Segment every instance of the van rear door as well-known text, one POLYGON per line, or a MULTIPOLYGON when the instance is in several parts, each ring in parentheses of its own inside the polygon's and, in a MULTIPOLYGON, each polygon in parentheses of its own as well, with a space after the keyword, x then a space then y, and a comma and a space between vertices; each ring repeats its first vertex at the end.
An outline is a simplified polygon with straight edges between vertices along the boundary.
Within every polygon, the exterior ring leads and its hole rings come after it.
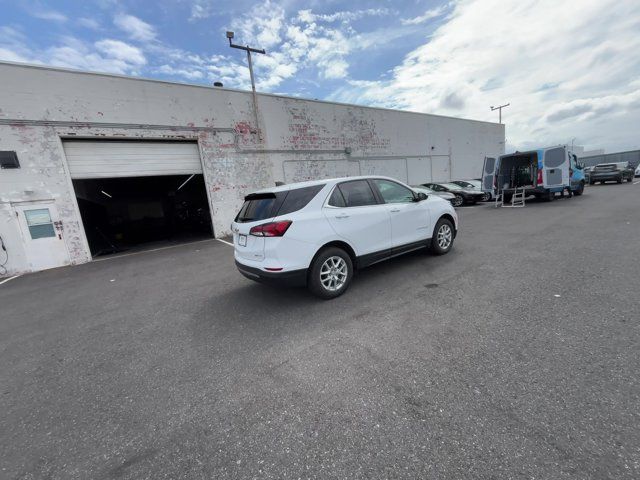
POLYGON ((543 186, 546 188, 550 188, 568 186, 570 181, 570 158, 565 148, 563 146, 544 149, 543 160, 543 186))
POLYGON ((482 180, 482 190, 485 192, 495 193, 494 190, 494 180, 498 162, 496 158, 492 157, 485 157, 483 169, 482 180))

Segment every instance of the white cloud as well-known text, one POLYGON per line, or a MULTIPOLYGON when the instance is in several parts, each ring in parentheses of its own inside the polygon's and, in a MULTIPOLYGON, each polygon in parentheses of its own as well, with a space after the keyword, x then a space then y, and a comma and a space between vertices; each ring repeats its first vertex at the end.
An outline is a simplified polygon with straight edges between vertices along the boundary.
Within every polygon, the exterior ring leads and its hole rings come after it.
POLYGON ((99 22, 94 19, 90 18, 82 17, 77 20, 77 22, 80 26, 93 30, 99 30, 100 26, 99 22))
POLYGON ((68 20, 66 16, 58 11, 45 9, 36 8, 29 11, 30 15, 36 18, 42 19, 44 20, 58 22, 62 23, 68 20))
POLYGON ((298 13, 298 19, 302 22, 308 23, 317 22, 325 22, 329 23, 338 21, 347 23, 368 16, 383 16, 388 15, 392 12, 387 8, 369 8, 371 9, 366 9, 347 11, 339 11, 329 14, 319 14, 313 13, 311 9, 305 10, 300 10, 298 13))
POLYGON ((582 0, 578 9, 573 3, 550 0, 505 3, 501 0, 460 0, 426 43, 406 55, 401 63, 393 69, 391 80, 363 81, 352 80, 332 95, 330 99, 495 121, 498 115, 488 109, 491 104, 511 102, 511 106, 503 111, 508 141, 516 146, 558 144, 578 136, 576 143, 597 147, 615 148, 639 146, 631 126, 640 124, 640 107, 638 99, 638 85, 632 82, 640 76, 640 37, 637 26, 640 22, 640 2, 612 0, 582 0))
POLYGON ((186 69, 176 68, 169 65, 165 64, 156 69, 157 72, 168 75, 173 76, 185 78, 192 80, 198 80, 203 79, 205 75, 202 71, 193 69, 186 69))
POLYGON ((62 37, 57 44, 41 50, 29 46, 29 37, 10 27, 0 27, 0 60, 41 64, 92 71, 122 74, 137 74, 140 68, 146 64, 146 59, 141 50, 118 40, 104 39, 92 44, 70 36, 62 37))
POLYGON ((401 22, 404 25, 415 25, 422 24, 428 21, 441 16, 444 15, 450 6, 450 4, 446 4, 428 10, 423 14, 419 16, 413 18, 407 19, 402 19, 401 22))
POLYGON ((138 66, 146 64, 146 58, 140 49, 119 40, 105 39, 95 43, 95 47, 107 57, 123 61, 130 65, 134 65, 138 66))
POLYGON ((154 27, 140 19, 132 15, 124 14, 119 14, 114 17, 114 24, 132 39, 146 42, 149 41, 154 40, 156 36, 156 32, 154 27))
POLYGON ((192 21, 204 19, 211 17, 215 11, 214 5, 211 0, 194 0, 191 6, 191 13, 190 20, 192 21))
POLYGON ((282 7, 267 0, 264 4, 254 7, 251 12, 233 20, 231 25, 233 30, 242 34, 235 41, 244 44, 251 44, 261 48, 268 49, 278 44, 281 39, 280 35, 285 22, 285 12, 282 7))
POLYGON ((10 49, 5 47, 0 47, 0 60, 11 62, 33 63, 32 61, 26 57, 22 56, 21 54, 10 49))

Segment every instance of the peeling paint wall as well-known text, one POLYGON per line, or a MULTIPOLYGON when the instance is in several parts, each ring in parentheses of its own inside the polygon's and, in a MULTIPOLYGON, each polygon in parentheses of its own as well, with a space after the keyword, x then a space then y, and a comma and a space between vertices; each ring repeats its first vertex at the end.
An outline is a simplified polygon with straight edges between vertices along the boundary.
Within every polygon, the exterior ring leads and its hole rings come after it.
POLYGON ((272 185, 277 181, 289 182, 310 179, 363 174, 385 174, 413 184, 441 175, 468 178, 479 176, 484 156, 500 154, 504 148, 504 125, 443 117, 258 94, 260 128, 254 126, 252 96, 247 92, 45 68, 0 63, 0 78, 4 79, 0 97, 0 150, 16 150, 22 169, 0 171, 0 232, 10 252, 8 274, 32 271, 14 211, 16 203, 38 200, 54 200, 64 227, 64 239, 70 264, 85 263, 90 257, 62 147, 64 138, 107 138, 193 140, 198 142, 216 237, 229 234, 229 226, 247 192, 272 185))

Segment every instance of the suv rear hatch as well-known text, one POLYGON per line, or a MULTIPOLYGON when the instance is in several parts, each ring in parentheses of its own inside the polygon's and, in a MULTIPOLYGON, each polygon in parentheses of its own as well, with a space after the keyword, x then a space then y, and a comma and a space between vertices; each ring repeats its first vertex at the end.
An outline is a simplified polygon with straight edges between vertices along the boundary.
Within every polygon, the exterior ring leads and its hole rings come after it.
POLYGON ((251 228, 267 221, 272 218, 285 197, 287 192, 279 192, 275 193, 265 193, 251 194, 245 197, 245 201, 234 221, 233 236, 233 242, 238 256, 245 259, 253 261, 260 261, 264 260, 264 252, 265 238, 252 235, 250 233, 251 228))
POLYGON ((262 261, 265 257, 265 243, 270 236, 258 236, 250 234, 252 228, 273 221, 276 217, 295 212, 302 209, 315 197, 326 184, 320 184, 283 191, 255 193, 247 195, 244 203, 235 219, 233 226, 234 246, 239 257, 253 261, 262 261))

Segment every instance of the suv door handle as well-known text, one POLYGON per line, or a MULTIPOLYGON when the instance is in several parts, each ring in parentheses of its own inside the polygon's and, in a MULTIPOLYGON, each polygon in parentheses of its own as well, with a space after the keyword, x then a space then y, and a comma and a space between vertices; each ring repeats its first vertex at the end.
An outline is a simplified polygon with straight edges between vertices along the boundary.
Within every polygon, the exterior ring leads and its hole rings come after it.
POLYGON ((341 215, 336 215, 335 218, 338 219, 344 219, 349 217, 349 215, 345 214, 339 214, 341 215))
POLYGON ((394 209, 390 210, 390 212, 396 213, 402 211, 399 209, 394 209))

